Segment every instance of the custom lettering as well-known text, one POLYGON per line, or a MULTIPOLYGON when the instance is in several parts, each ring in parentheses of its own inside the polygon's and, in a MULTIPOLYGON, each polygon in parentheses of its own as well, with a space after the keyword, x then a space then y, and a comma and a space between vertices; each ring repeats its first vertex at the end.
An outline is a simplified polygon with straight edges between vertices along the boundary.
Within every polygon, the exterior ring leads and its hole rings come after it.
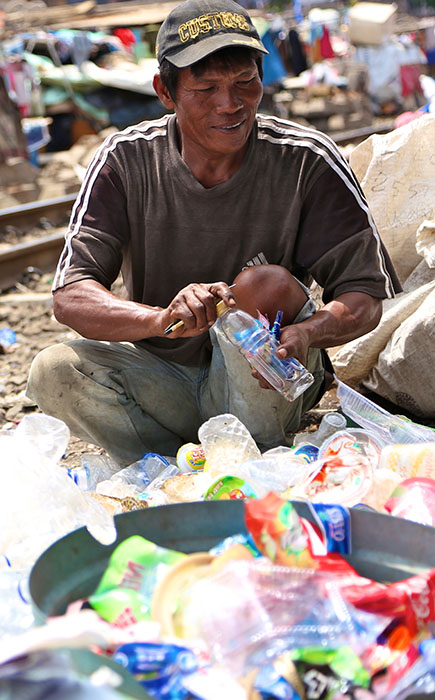
POLYGON ((198 17, 188 21, 187 23, 188 27, 189 35, 191 39, 195 39, 199 36, 200 32, 200 25, 198 17))
POLYGON ((201 33, 207 33, 212 30, 212 27, 209 20, 209 16, 207 15, 203 15, 198 18, 201 33))
POLYGON ((212 31, 218 31, 221 29, 238 29, 242 31, 249 31, 249 25, 245 18, 240 14, 228 12, 217 12, 205 14, 192 19, 185 23, 179 25, 178 30, 179 38, 182 43, 196 39, 201 34, 206 34, 212 31))
POLYGON ((206 15, 210 21, 211 21, 213 30, 220 30, 219 17, 217 13, 208 13, 210 14, 206 15))
POLYGON ((186 24, 181 24, 178 29, 179 37, 180 37, 180 41, 184 43, 188 41, 189 39, 189 35, 188 28, 186 24))
POLYGON ((228 12, 222 12, 220 15, 222 26, 225 28, 235 29, 239 26, 236 20, 236 16, 232 13, 228 12))

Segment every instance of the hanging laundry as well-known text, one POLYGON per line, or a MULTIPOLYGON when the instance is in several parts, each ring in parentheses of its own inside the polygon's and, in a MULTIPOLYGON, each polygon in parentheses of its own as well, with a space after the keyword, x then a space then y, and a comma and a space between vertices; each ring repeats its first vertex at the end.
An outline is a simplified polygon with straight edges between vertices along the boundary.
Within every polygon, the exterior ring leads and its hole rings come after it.
POLYGON ((323 59, 327 59, 334 58, 335 54, 332 48, 328 27, 324 26, 323 27, 322 35, 320 41, 320 49, 321 55, 323 59))

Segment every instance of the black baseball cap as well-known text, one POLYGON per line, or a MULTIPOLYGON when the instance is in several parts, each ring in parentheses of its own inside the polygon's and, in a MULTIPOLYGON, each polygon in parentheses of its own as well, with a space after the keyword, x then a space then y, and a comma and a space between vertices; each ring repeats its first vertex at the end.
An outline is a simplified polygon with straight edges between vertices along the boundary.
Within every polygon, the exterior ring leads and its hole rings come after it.
POLYGON ((263 53, 268 53, 260 39, 259 35, 249 15, 243 7, 232 0, 188 0, 172 10, 161 26, 157 36, 156 45, 156 52, 159 65, 165 58, 178 68, 184 68, 193 64, 220 49, 232 46, 239 46, 255 49, 263 53))

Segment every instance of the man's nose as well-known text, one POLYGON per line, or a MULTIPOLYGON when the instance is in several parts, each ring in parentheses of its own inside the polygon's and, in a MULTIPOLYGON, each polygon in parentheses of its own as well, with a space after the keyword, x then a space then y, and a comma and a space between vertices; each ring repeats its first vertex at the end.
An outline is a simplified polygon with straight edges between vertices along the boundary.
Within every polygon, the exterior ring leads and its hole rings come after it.
POLYGON ((222 85, 218 91, 216 108, 219 113, 233 113, 238 111, 242 106, 242 101, 239 96, 235 87, 231 86, 226 86, 222 85))

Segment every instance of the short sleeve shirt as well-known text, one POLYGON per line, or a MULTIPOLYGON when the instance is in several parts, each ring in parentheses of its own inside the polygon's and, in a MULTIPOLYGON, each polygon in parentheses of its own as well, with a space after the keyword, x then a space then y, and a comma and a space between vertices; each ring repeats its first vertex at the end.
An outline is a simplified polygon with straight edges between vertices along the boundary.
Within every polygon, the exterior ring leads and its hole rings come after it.
MULTIPOLYGON (((96 153, 88 169, 74 208, 53 286, 54 290, 82 279, 94 279, 109 289, 121 270, 129 299, 148 305, 166 307, 181 288, 193 282, 231 282, 244 267, 254 264, 274 264, 284 266, 305 284, 314 279, 322 286, 325 303, 346 292, 358 291, 380 298, 393 296, 400 288, 394 269, 377 231, 364 195, 349 165, 330 138, 316 130, 273 117, 258 114, 241 168, 227 182, 207 189, 198 182, 179 153, 175 115, 166 115, 160 119, 135 125, 108 137, 96 153)), ((186 339, 148 338, 138 343, 161 357, 182 364, 198 365, 206 362, 210 347, 208 332, 200 336, 186 339)))

